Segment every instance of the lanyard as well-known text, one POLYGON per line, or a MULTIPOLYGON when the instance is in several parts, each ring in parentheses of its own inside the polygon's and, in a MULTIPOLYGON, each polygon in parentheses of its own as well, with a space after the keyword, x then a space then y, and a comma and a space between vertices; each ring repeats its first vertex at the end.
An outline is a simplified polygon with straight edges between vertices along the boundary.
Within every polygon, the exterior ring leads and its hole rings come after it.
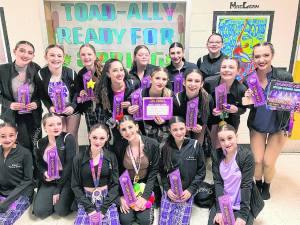
POLYGON ((103 155, 101 152, 99 159, 98 165, 97 176, 96 175, 94 165, 93 159, 89 160, 91 172, 95 188, 97 188, 99 186, 100 178, 101 171, 102 167, 103 159, 103 155))
POLYGON ((130 146, 129 144, 129 155, 133 166, 136 174, 137 176, 140 169, 141 163, 140 148, 139 148, 138 165, 137 165, 135 160, 134 159, 131 147, 130 146))

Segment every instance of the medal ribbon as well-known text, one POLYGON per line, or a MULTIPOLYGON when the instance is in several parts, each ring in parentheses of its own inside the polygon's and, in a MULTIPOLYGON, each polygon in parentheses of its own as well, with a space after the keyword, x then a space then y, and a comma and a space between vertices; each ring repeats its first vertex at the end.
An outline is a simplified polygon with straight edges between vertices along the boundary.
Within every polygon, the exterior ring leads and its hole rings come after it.
POLYGON ((103 161, 103 154, 100 154, 98 165, 97 176, 96 175, 94 165, 93 159, 89 160, 91 172, 95 188, 97 188, 99 185, 101 172, 103 161))
POLYGON ((139 149, 139 157, 138 157, 139 159, 138 166, 137 166, 133 156, 132 150, 130 146, 129 144, 129 155, 132 162, 132 164, 134 168, 136 174, 137 176, 140 169, 141 163, 140 148, 139 149))

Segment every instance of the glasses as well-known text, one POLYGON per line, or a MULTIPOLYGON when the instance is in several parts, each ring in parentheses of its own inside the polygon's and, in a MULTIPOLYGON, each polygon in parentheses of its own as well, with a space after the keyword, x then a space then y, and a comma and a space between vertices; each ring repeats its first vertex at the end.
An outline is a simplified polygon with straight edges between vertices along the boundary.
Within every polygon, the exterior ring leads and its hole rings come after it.
POLYGON ((209 41, 208 44, 210 45, 217 44, 221 44, 223 42, 219 41, 209 41))

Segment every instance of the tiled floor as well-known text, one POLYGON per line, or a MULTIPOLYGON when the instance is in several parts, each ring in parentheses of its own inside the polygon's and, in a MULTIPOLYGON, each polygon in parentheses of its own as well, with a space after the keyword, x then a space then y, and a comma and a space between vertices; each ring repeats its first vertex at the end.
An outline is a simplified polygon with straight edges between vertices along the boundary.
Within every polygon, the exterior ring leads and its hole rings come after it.
MULTIPOLYGON (((284 153, 280 155, 277 165, 277 172, 271 187, 271 199, 265 202, 266 204, 264 209, 255 221, 255 225, 300 225, 300 177, 299 179, 300 169, 299 165, 300 159, 300 154, 292 153, 284 153)), ((52 216, 44 220, 37 219, 31 215, 31 208, 24 213, 24 214, 14 225, 69 225, 73 224, 75 215, 74 213, 65 218, 59 218, 56 216, 52 216)), ((194 205, 191 222, 191 225, 207 225, 208 210, 199 208, 194 205)), ((155 213, 156 220, 155 224, 157 224, 157 218, 158 212, 155 213)))

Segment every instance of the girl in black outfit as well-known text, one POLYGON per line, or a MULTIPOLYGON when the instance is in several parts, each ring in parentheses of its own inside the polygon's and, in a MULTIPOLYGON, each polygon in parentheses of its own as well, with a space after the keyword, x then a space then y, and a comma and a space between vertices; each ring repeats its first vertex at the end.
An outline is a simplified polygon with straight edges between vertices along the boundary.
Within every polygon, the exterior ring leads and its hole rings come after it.
POLYGON ((16 44, 14 51, 15 57, 15 62, 6 64, 0 66, 0 95, 1 113, 0 118, 17 126, 18 134, 18 143, 31 150, 33 150, 34 144, 41 136, 41 125, 42 109, 40 99, 37 92, 38 85, 34 76, 40 68, 36 63, 32 62, 35 50, 33 45, 27 41, 21 41, 16 44), (18 90, 20 86, 24 85, 24 84, 29 86, 30 102, 26 104, 18 102, 18 90), (25 108, 28 111, 24 111, 25 108))
POLYGON ((154 185, 157 179, 159 158, 159 145, 157 141, 148 137, 139 134, 139 129, 137 124, 136 124, 131 116, 126 115, 119 121, 119 130, 123 138, 119 143, 116 153, 118 161, 120 175, 127 169, 129 173, 131 180, 136 183, 145 183, 145 188, 143 194, 139 197, 138 197, 133 210, 128 206, 122 194, 121 193, 117 203, 120 207, 120 220, 122 225, 132 224, 134 222, 143 225, 148 225, 153 223, 153 212, 152 208, 146 208, 146 203, 152 193, 154 185))
MULTIPOLYGON (((83 44, 79 49, 80 58, 84 66, 78 73, 75 79, 76 88, 78 93, 81 98, 87 95, 86 91, 84 89, 83 75, 90 71, 92 75, 92 81, 95 82, 93 85, 97 86, 95 83, 99 82, 100 76, 101 76, 103 67, 102 64, 96 55, 96 51, 93 45, 89 44, 83 44)), ((88 132, 90 128, 99 121, 99 107, 96 108, 96 100, 91 100, 82 103, 78 103, 78 109, 80 113, 85 113, 85 118, 88 132)), ((94 93, 95 93, 95 87, 93 89, 94 93)))
POLYGON ((137 80, 139 87, 143 88, 147 88, 150 87, 150 77, 149 77, 153 71, 158 66, 155 66, 149 63, 150 61, 150 51, 147 46, 143 45, 139 45, 135 47, 134 52, 134 58, 132 67, 129 73, 133 78, 137 80))
POLYGON ((39 173, 40 185, 37 191, 33 206, 33 212, 37 217, 46 218, 55 212, 60 216, 66 216, 71 212, 70 208, 74 198, 71 188, 72 161, 76 151, 76 143, 74 137, 69 133, 62 132, 62 120, 60 116, 52 113, 44 115, 42 122, 47 136, 38 141, 36 147, 35 152, 37 168, 39 173), (55 153, 56 170, 58 170, 58 177, 50 177, 49 170, 49 156, 53 153, 55 153))
POLYGON ((7 123, 2 123, 0 126, 0 224, 12 225, 24 212, 29 206, 33 196, 33 184, 32 180, 33 176, 32 169, 33 164, 32 161, 32 155, 29 150, 16 143, 17 137, 17 130, 14 125, 7 123))
POLYGON ((111 225, 115 225, 119 224, 119 217, 117 208, 114 202, 119 195, 118 188, 118 178, 119 176, 117 159, 114 153, 107 150, 106 145, 109 138, 109 131, 105 125, 101 124, 96 124, 90 129, 89 136, 90 145, 86 150, 82 151, 74 158, 72 174, 72 189, 74 192, 78 205, 78 212, 74 224, 79 225, 90 225, 89 220, 99 212, 103 224, 111 225))
POLYGON ((222 148, 212 152, 212 168, 216 197, 216 204, 211 208, 209 218, 208 225, 223 225, 224 222, 220 207, 218 200, 218 197, 225 195, 229 196, 231 201, 230 201, 235 217, 235 221, 234 225, 252 225, 255 217, 257 216, 264 206, 261 196, 253 182, 254 171, 255 165, 253 155, 249 149, 242 147, 237 144, 237 137, 235 127, 225 123, 218 128, 218 138, 222 148))
POLYGON ((207 126, 208 120, 212 111, 213 107, 213 100, 210 94, 205 91, 203 87, 204 82, 202 74, 198 69, 189 69, 185 71, 184 76, 185 77, 184 84, 185 88, 183 92, 177 94, 173 97, 174 101, 173 114, 182 118, 186 118, 187 109, 187 105, 188 101, 198 98, 198 105, 197 126, 194 128, 187 128, 190 132, 192 138, 197 139, 201 144, 203 143, 204 133, 207 126))
MULTIPOLYGON (((168 80, 168 75, 166 69, 162 68, 159 67, 154 70, 151 75, 151 86, 148 88, 143 89, 141 92, 142 97, 172 97, 172 91, 166 87, 168 80)), ((167 128, 166 121, 159 116, 156 116, 154 120, 152 120, 144 121, 143 125, 145 130, 145 135, 149 137, 157 139, 160 143, 166 136, 167 132, 167 128)), ((131 114, 135 114, 139 109, 139 107, 143 107, 138 105, 133 105, 128 108, 128 112, 131 114)))
POLYGON ((112 135, 110 143, 114 145, 117 139, 121 138, 119 133, 116 127, 116 121, 119 118, 113 118, 114 96, 120 94, 124 95, 124 98, 121 104, 121 107, 123 111, 120 115, 123 114, 127 114, 127 108, 131 105, 129 98, 131 94, 134 90, 138 88, 137 84, 134 80, 130 79, 127 71, 124 67, 121 61, 117 59, 108 59, 103 68, 102 75, 100 81, 97 86, 96 98, 99 103, 99 111, 101 112, 99 121, 108 125, 109 125, 112 135))
MULTIPOLYGON (((265 105, 258 107, 251 107, 247 123, 250 130, 250 140, 251 148, 254 154, 255 160, 255 174, 256 184, 262 194, 263 199, 267 201, 270 197, 270 185, 275 173, 275 165, 278 157, 284 145, 288 139, 286 132, 288 130, 289 124, 290 112, 286 111, 270 110, 265 105)), ((292 82, 293 78, 291 74, 283 70, 280 70, 272 66, 272 60, 275 52, 272 44, 268 42, 262 44, 260 43, 253 47, 253 60, 257 67, 256 70, 260 84, 264 90, 264 93, 266 97, 271 80, 287 81, 292 82)), ((252 91, 249 88, 245 94, 251 100, 252 91)))
POLYGON ((64 102, 65 100, 66 107, 62 113, 58 113, 61 115, 63 123, 64 131, 73 134, 77 143, 78 132, 80 120, 80 114, 77 108, 77 95, 75 87, 75 78, 77 75, 74 70, 63 66, 64 58, 64 50, 62 46, 56 45, 49 45, 45 51, 45 57, 47 61, 47 66, 43 68, 38 72, 37 77, 39 96, 44 104, 51 113, 57 113, 51 97, 54 93, 53 88, 54 87, 59 84, 62 84, 65 97, 64 102))
POLYGON ((174 116, 169 122, 170 130, 170 134, 166 142, 162 148, 162 153, 160 159, 160 173, 162 180, 164 192, 161 205, 159 224, 163 225, 165 224, 184 225, 188 225, 190 220, 192 210, 193 198, 205 177, 205 170, 204 155, 200 144, 197 140, 185 138, 187 131, 184 120, 180 117, 174 116), (183 192, 181 196, 178 196, 172 191, 168 174, 176 169, 179 169, 182 185, 183 192))
POLYGON ((168 72, 169 76, 169 82, 172 83, 168 85, 174 92, 174 80, 175 76, 181 73, 183 74, 187 69, 197 69, 197 66, 193 63, 191 63, 185 60, 184 57, 184 48, 182 44, 177 42, 175 42, 171 44, 169 48, 169 55, 171 58, 171 64, 168 66, 166 68, 168 72))
MULTIPOLYGON (((247 88, 244 84, 240 83, 236 80, 236 76, 239 70, 239 62, 236 58, 225 57, 221 64, 220 76, 212 76, 205 79, 204 87, 207 92, 213 97, 216 103, 215 94, 215 88, 222 83, 226 83, 227 95, 227 105, 223 106, 223 113, 226 113, 228 117, 224 119, 227 123, 231 125, 237 130, 239 126, 240 120, 240 115, 246 111, 246 107, 242 105, 242 99, 247 88)), ((218 123, 221 121, 220 115, 222 114, 222 111, 218 111, 215 107, 212 112, 213 116, 209 121, 209 125, 211 128, 211 138, 214 149, 220 148, 220 144, 218 143, 217 136, 218 123)))

